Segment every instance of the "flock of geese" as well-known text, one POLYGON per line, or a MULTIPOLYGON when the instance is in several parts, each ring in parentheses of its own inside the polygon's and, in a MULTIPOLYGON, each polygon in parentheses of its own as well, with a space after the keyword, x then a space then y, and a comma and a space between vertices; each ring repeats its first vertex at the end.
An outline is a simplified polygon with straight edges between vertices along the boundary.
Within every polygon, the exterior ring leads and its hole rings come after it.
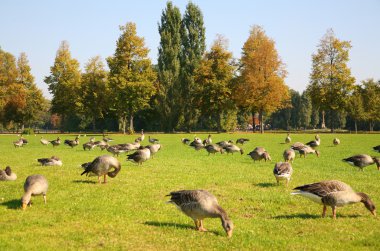
MULTIPOLYGON (((84 170, 81 175, 97 176, 99 184, 103 176, 103 183, 107 183, 107 176, 113 178, 121 171, 121 165, 118 159, 114 157, 122 153, 134 152, 127 155, 127 161, 131 161, 140 165, 151 158, 162 148, 158 139, 149 138, 150 145, 142 146, 145 136, 142 129, 140 136, 132 143, 109 145, 113 140, 103 135, 103 140, 97 141, 92 137, 89 142, 83 143, 83 150, 93 150, 96 146, 115 155, 103 155, 96 158, 92 161, 81 165, 84 170)), ((375 205, 367 194, 360 192, 355 192, 349 185, 337 180, 328 180, 315 183, 297 186, 291 194, 305 197, 323 206, 322 217, 325 217, 328 206, 332 208, 333 219, 336 219, 336 208, 349 204, 360 202, 376 217, 376 210, 375 205)), ((205 190, 182 190, 171 192, 169 203, 173 203, 185 214, 193 219, 197 231, 206 231, 203 224, 204 218, 220 218, 223 227, 228 237, 232 237, 233 224, 225 211, 219 204, 215 196, 205 190)), ((273 173, 278 184, 284 179, 287 187, 293 173, 292 164, 298 151, 300 157, 305 157, 309 154, 315 154, 318 158, 321 153, 317 150, 321 143, 321 138, 317 134, 314 140, 306 143, 296 142, 283 152, 284 162, 275 163, 273 173)), ((210 154, 222 153, 232 154, 237 153, 244 154, 243 149, 238 145, 243 145, 250 140, 246 138, 238 138, 235 143, 231 140, 212 143, 212 136, 208 135, 206 139, 202 140, 195 136, 193 140, 186 138, 181 139, 182 143, 191 147, 198 151, 204 148, 210 154)), ((42 195, 46 205, 46 195, 48 188, 48 182, 43 175, 28 175, 24 185, 24 194, 21 200, 23 209, 31 205, 31 196, 42 195)), ((361 169, 375 163, 380 171, 380 158, 362 154, 358 154, 342 160, 361 169)), ((271 161, 270 155, 265 148, 258 146, 247 154, 255 161, 271 161)), ((41 158, 37 161, 43 166, 62 166, 62 162, 56 155, 49 158, 41 158)), ((0 180, 5 181, 17 180, 17 176, 8 165, 4 170, 0 170, 0 180)), ((44 145, 50 144, 54 147, 61 145, 60 137, 54 140, 48 140, 41 138, 40 142, 44 145)), ((64 144, 72 148, 79 145, 79 135, 73 140, 65 140, 64 144)), ((29 142, 22 137, 13 143, 15 147, 21 147, 29 142)), ((286 144, 292 143, 289 133, 285 139, 286 144)), ((335 146, 340 144, 340 140, 336 138, 332 141, 335 146)), ((380 145, 372 148, 380 153, 380 145)))

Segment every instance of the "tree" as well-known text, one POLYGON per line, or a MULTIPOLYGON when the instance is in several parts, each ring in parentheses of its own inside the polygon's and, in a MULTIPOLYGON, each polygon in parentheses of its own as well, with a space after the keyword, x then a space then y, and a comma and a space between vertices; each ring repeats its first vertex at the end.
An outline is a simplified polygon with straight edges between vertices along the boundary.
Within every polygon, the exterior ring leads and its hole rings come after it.
MULTIPOLYGON (((231 81, 233 76, 234 68, 231 64, 232 57, 232 53, 227 50, 227 40, 223 37, 219 35, 213 44, 210 51, 206 53, 198 68, 195 70, 195 81, 198 85, 197 90, 198 95, 196 95, 199 101, 200 108, 202 115, 206 115, 210 116, 214 115, 217 123, 217 130, 222 131, 222 119, 229 111, 234 109, 234 104, 231 97, 231 81)), ((236 114, 235 119, 236 121, 236 114)))
POLYGON ((110 88, 113 95, 114 107, 121 123, 121 128, 124 134, 126 130, 127 115, 129 119, 129 132, 134 133, 133 120, 134 114, 138 111, 148 107, 150 98, 154 95, 154 83, 156 76, 152 68, 151 62, 148 56, 149 49, 145 47, 144 38, 137 36, 136 25, 130 22, 123 26, 119 26, 122 33, 118 39, 115 52, 113 56, 106 59, 110 70, 109 81, 110 88))
POLYGON ((306 91, 304 91, 301 96, 300 99, 299 118, 300 116, 300 126, 304 127, 305 129, 310 126, 311 121, 312 107, 311 101, 306 91))
POLYGON ((313 105, 319 108, 322 112, 329 111, 330 119, 330 126, 332 133, 334 130, 335 117, 333 114, 345 109, 350 92, 353 90, 354 86, 355 78, 351 76, 351 72, 347 65, 349 58, 349 50, 351 47, 350 41, 341 41, 337 38, 336 38, 334 33, 330 28, 321 40, 316 54, 312 54, 312 71, 310 77, 310 83, 308 87, 309 92, 313 105))
POLYGON ((181 99, 181 94, 179 77, 180 69, 180 59, 179 55, 181 47, 181 15, 179 9, 176 7, 169 1, 161 16, 161 22, 158 27, 160 38, 160 45, 158 49, 158 67, 157 98, 156 107, 160 115, 161 129, 167 132, 172 131, 177 126, 180 113, 180 108, 179 104, 181 99))
POLYGON ((109 105, 109 98, 110 94, 108 89, 107 76, 108 74, 104 68, 104 64, 99 56, 95 56, 89 60, 85 67, 85 72, 82 76, 81 93, 81 113, 85 115, 85 117, 90 119, 92 124, 92 128, 95 132, 96 126, 96 119, 103 118, 105 113, 106 113, 109 105))
POLYGON ((62 41, 55 57, 54 65, 50 69, 50 76, 45 77, 44 81, 48 86, 50 92, 53 96, 51 103, 51 107, 52 113, 56 113, 60 115, 62 120, 62 125, 64 125, 65 121, 72 117, 77 113, 79 104, 79 98, 81 77, 80 66, 78 61, 72 57, 69 49, 69 45, 67 41, 62 41))
POLYGON ((355 131, 356 134, 357 132, 357 122, 362 120, 365 118, 365 114, 363 100, 363 93, 361 88, 358 84, 358 86, 355 86, 355 88, 351 96, 350 95, 348 106, 347 105, 348 112, 350 116, 354 121, 355 131))
POLYGON ((369 79, 365 81, 362 81, 363 86, 362 90, 362 94, 365 113, 364 111, 364 120, 365 120, 369 122, 369 128, 372 133, 374 126, 374 122, 380 121, 380 81, 375 82, 373 79, 369 79))
POLYGON ((182 85, 182 100, 181 105, 184 118, 184 125, 187 131, 191 131, 197 120, 199 113, 196 102, 197 102, 195 97, 197 86, 194 77, 194 73, 199 65, 206 48, 205 43, 205 30, 202 13, 198 6, 191 2, 188 2, 182 21, 181 30, 181 41, 180 64, 181 68, 180 73, 180 78, 182 85))
POLYGON ((242 56, 240 62, 240 74, 237 78, 234 97, 238 105, 249 108, 253 114, 258 111, 260 120, 260 132, 264 133, 264 114, 273 112, 286 106, 286 102, 289 98, 289 92, 284 80, 287 73, 283 64, 275 48, 275 42, 266 35, 262 27, 258 26, 252 26, 249 37, 243 47, 242 56))

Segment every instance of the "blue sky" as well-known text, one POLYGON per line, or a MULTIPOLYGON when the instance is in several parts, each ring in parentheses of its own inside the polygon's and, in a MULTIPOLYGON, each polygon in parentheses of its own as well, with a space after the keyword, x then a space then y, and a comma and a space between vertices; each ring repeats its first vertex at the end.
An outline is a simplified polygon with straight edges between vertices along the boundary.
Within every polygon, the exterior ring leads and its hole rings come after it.
MULTIPOLYGON (((237 59, 241 54, 241 49, 248 36, 251 25, 257 24, 263 26, 268 36, 274 39, 280 56, 287 66, 288 75, 286 82, 290 87, 298 91, 303 91, 308 83, 311 66, 311 56, 316 50, 319 41, 328 29, 332 28, 339 39, 351 41, 353 47, 350 52, 350 66, 357 83, 368 78, 380 79, 380 34, 379 30, 380 18, 380 1, 376 0, 310 0, 306 1, 298 0, 272 0, 268 1, 240 0, 229 1, 225 0, 192 0, 202 9, 206 30, 207 47, 209 47, 217 34, 222 34, 229 39, 229 48, 237 59)), ((22 51, 27 53, 37 85, 43 90, 46 97, 51 97, 43 80, 49 73, 61 40, 69 41, 72 56, 79 60, 82 68, 90 57, 99 55, 104 59, 114 53, 116 41, 120 33, 118 26, 129 22, 136 22, 138 35, 144 37, 146 44, 150 49, 150 57, 155 64, 157 60, 157 48, 159 44, 158 24, 162 11, 165 7, 167 1, 143 1, 115 0, 101 1, 91 0, 40 1, 0 0, 0 45, 2 49, 18 56, 22 51)), ((174 5, 178 6, 183 14, 188 0, 173 0, 174 5)))

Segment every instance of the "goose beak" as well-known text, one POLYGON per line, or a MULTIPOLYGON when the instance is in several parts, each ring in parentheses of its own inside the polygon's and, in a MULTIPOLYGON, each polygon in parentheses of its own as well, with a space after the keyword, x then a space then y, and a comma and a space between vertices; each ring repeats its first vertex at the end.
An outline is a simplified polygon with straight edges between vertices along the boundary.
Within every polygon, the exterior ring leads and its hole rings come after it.
POLYGON ((27 204, 26 203, 22 203, 22 208, 24 211, 27 207, 27 204))
POLYGON ((228 231, 227 230, 227 234, 228 238, 231 238, 232 236, 233 229, 232 231, 232 229, 228 231))
POLYGON ((374 210, 370 212, 373 214, 376 218, 376 210, 374 210))

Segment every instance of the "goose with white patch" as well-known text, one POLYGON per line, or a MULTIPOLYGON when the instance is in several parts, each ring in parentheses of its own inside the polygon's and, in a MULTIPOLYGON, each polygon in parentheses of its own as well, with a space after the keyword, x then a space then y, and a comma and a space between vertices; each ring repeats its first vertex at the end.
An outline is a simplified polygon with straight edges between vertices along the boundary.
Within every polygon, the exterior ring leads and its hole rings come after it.
POLYGON ((235 145, 231 144, 232 145, 229 145, 225 147, 224 148, 227 153, 227 154, 232 153, 232 154, 236 152, 240 152, 242 156, 243 152, 244 153, 243 149, 235 145))
POLYGON ((336 219, 336 207, 342 207, 346 205, 360 202, 376 217, 376 209, 374 204, 368 195, 364 193, 359 192, 355 192, 350 186, 343 182, 336 180, 328 180, 296 187, 294 190, 298 190, 290 194, 295 195, 300 195, 309 199, 319 204, 323 205, 322 217, 325 217, 327 208, 328 205, 332 208, 333 218, 336 219))
POLYGON ((50 143, 54 146, 52 147, 59 146, 61 144, 60 137, 56 137, 58 138, 55 140, 50 141, 50 143))
POLYGON ((376 164, 378 170, 380 171, 380 158, 378 157, 372 157, 368 155, 364 154, 358 154, 360 155, 355 155, 348 158, 343 159, 343 161, 348 163, 359 168, 359 170, 363 171, 363 168, 370 165, 375 164, 376 164))
POLYGON ((320 146, 321 142, 321 140, 318 134, 317 136, 316 134, 315 138, 316 139, 305 144, 313 148, 320 146))
POLYGON ((337 146, 338 145, 340 144, 340 140, 338 138, 334 138, 333 141, 333 145, 337 146))
POLYGON ((300 142, 295 142, 297 143, 294 143, 291 147, 293 150, 298 151, 304 147, 306 146, 304 144, 300 142))
POLYGON ((140 147, 143 148, 138 150, 132 154, 127 155, 127 161, 130 161, 136 163, 140 165, 142 165, 142 163, 150 159, 151 157, 151 153, 150 149, 140 147))
POLYGON ((40 143, 43 145, 48 145, 50 143, 46 138, 45 140, 42 136, 40 139, 40 143))
POLYGON ((196 230, 203 232, 207 231, 203 225, 203 220, 206 218, 221 218, 222 226, 227 234, 228 238, 232 236, 234 226, 232 222, 223 208, 219 204, 215 196, 205 190, 181 190, 179 191, 174 191, 169 194, 171 198, 168 202, 176 205, 178 209, 191 218, 192 218, 195 224, 196 230))
POLYGON ((290 133, 288 133, 286 138, 285 139, 285 143, 288 144, 292 141, 291 140, 290 133))
POLYGON ((293 162, 294 160, 296 155, 294 150, 290 148, 291 149, 286 149, 283 154, 284 161, 287 162, 293 162))
POLYGON ((249 141, 251 141, 247 138, 240 138, 236 140, 236 144, 242 144, 242 145, 249 141))
POLYGON ((18 140, 13 142, 15 148, 20 147, 22 147, 24 144, 22 139, 21 138, 18 140))
POLYGON ((210 144, 206 146, 205 147, 205 148, 208 153, 209 156, 211 153, 215 155, 215 153, 220 152, 222 155, 223 153, 223 148, 218 145, 214 144, 210 144))
POLYGON ((191 140, 187 138, 182 138, 181 141, 183 144, 188 145, 189 144, 191 140))
POLYGON ((47 203, 47 199, 46 196, 48 188, 48 182, 46 178, 44 176, 37 174, 38 175, 34 175, 28 176, 24 184, 24 190, 25 192, 21 199, 22 205, 22 209, 26 209, 27 205, 31 206, 31 197, 33 196, 42 195, 44 200, 45 205, 47 203))
POLYGON ((144 147, 148 149, 149 149, 151 154, 152 159, 154 155, 160 150, 161 150, 161 145, 159 144, 151 144, 153 145, 148 145, 144 147))
POLYGON ((304 147, 299 150, 300 157, 304 156, 305 159, 306 157, 306 155, 309 154, 316 154, 317 158, 318 157, 320 156, 320 152, 307 145, 304 146, 304 147))
POLYGON ((158 143, 159 143, 159 140, 155 138, 151 138, 149 135, 149 142, 153 144, 158 143))
POLYGON ((211 144, 212 144, 212 142, 211 135, 208 135, 208 138, 203 141, 203 143, 205 146, 211 144))
POLYGON ((17 175, 13 172, 12 171, 10 167, 8 166, 4 169, 6 170, 0 170, 0 181, 15 181, 17 179, 17 175))
POLYGON ((64 142, 64 144, 70 146, 72 148, 78 145, 79 143, 79 138, 77 135, 76 138, 74 140, 70 140, 66 139, 64 142))
POLYGON ((288 186, 288 184, 291 178, 293 171, 293 169, 290 163, 288 162, 279 162, 275 164, 274 168, 273 173, 276 179, 278 186, 281 179, 282 180, 286 180, 286 186, 288 186))
POLYGON ((86 163, 82 164, 82 166, 85 170, 81 173, 81 175, 86 174, 87 177, 90 174, 91 177, 91 174, 96 175, 98 178, 98 182, 101 183, 100 177, 104 175, 104 179, 103 183, 107 183, 107 178, 106 180, 107 175, 112 178, 116 177, 116 175, 120 172, 121 168, 121 165, 119 161, 115 158, 111 156, 107 155, 103 155, 96 158, 91 162, 86 163))
POLYGON ((52 158, 41 158, 36 160, 43 166, 62 166, 62 162, 59 157, 55 156, 50 157, 52 158))

